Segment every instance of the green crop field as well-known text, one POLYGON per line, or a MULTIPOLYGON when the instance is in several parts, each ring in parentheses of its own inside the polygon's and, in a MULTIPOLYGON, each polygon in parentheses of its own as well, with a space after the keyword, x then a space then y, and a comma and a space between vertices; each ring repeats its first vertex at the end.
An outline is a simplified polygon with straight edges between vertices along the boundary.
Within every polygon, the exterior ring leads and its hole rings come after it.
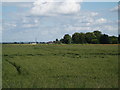
POLYGON ((67 45, 53 45, 55 44, 47 45, 43 44, 33 45, 21 45, 3 44, 2 49, 3 49, 2 53, 3 57, 2 61, 3 69, 2 74, 3 80, 2 82, 3 88, 117 88, 118 86, 118 55, 120 55, 120 53, 118 53, 118 45, 104 45, 100 44, 96 45, 89 44, 77 45, 71 45, 73 44, 67 45))

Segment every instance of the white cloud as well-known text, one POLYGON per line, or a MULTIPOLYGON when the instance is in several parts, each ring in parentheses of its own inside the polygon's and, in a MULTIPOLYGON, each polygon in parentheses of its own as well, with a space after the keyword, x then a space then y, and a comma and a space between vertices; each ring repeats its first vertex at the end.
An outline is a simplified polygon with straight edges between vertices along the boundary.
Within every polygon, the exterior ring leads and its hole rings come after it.
POLYGON ((48 2, 48 0, 40 0, 42 1, 38 0, 36 1, 35 1, 33 5, 34 5, 32 9, 31 8, 31 13, 35 15, 50 15, 65 14, 71 14, 76 13, 80 11, 80 3, 76 2, 76 0, 72 0, 72 2, 69 2, 69 0, 66 0, 62 2, 57 3, 53 1, 55 1, 56 0, 52 0, 53 2, 48 2))
POLYGON ((18 25, 11 23, 6 23, 6 26, 11 27, 16 27, 18 25))
POLYGON ((97 16, 99 14, 96 12, 92 12, 90 13, 92 17, 97 16))
POLYGON ((90 23, 86 23, 86 26, 90 26, 92 24, 90 23))
MULTIPOLYGON (((84 2, 119 2, 119 0, 95 0, 97 1, 93 0, 84 0, 84 2)), ((2 2, 34 2, 36 0, 2 0, 2 2)), ((61 2, 65 0, 63 0, 55 0, 55 2, 61 2)), ((81 0, 76 0, 77 2, 81 2, 81 0)), ((68 0, 71 2, 73 2, 73 0, 68 0)), ((52 0, 49 0, 50 3, 52 0)))
POLYGON ((86 23, 86 25, 90 25, 91 23, 91 25, 95 23, 96 18, 99 18, 97 16, 100 14, 97 12, 92 12, 88 11, 90 12, 82 12, 79 14, 75 15, 77 16, 72 17, 77 20, 81 23, 86 23))
POLYGON ((33 2, 35 0, 2 0, 2 2, 33 2))
POLYGON ((10 6, 8 7, 16 6, 14 7, 25 8, 32 8, 33 4, 28 2, 27 3, 23 2, 19 3, 21 2, 16 2, 12 3, 3 3, 2 6, 5 7, 10 6))
POLYGON ((70 25, 64 29, 67 31, 75 31, 73 32, 80 31, 78 32, 83 31, 87 31, 92 29, 90 27, 86 27, 74 26, 70 26, 70 25))
POLYGON ((37 23, 40 21, 37 19, 35 19, 34 22, 37 23))
POLYGON ((91 17, 84 17, 82 22, 91 23, 95 22, 93 21, 95 20, 91 17))
POLYGON ((97 19, 95 23, 98 24, 106 23, 107 21, 107 19, 103 18, 99 18, 101 19, 97 19))
POLYGON ((104 26, 104 30, 105 29, 109 31, 113 31, 118 30, 118 27, 117 26, 113 26, 108 25, 104 26))
POLYGON ((25 24, 21 27, 26 28, 30 28, 37 27, 37 24, 25 24))
POLYGON ((22 21, 22 23, 28 23, 28 19, 27 18, 23 18, 22 21))
POLYGON ((32 4, 30 3, 19 3, 14 5, 18 6, 16 7, 25 8, 31 8, 32 6, 32 4))
POLYGON ((39 26, 36 24, 23 24, 22 27, 25 28, 33 28, 39 26))
POLYGON ((2 29, 3 29, 2 25, 0 25, 0 34, 2 34, 2 29))
POLYGON ((10 30, 17 27, 18 26, 14 23, 10 23, 6 22, 8 23, 3 23, 2 26, 2 30, 10 30))
POLYGON ((37 18, 32 17, 34 18, 28 17, 23 17, 21 20, 23 21, 20 23, 24 24, 23 27, 27 27, 38 26, 36 25, 40 24, 40 20, 41 19, 37 18), (33 24, 33 25, 32 26, 32 24, 33 24))
POLYGON ((109 10, 113 12, 118 12, 116 11, 120 10, 120 5, 116 6, 113 8, 109 10))

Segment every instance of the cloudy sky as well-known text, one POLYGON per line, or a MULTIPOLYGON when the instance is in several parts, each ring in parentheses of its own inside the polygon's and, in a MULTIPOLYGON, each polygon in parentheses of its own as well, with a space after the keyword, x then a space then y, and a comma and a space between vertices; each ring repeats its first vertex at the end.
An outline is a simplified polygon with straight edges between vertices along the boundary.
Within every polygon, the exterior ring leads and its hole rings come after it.
POLYGON ((65 0, 64 2, 47 2, 47 0, 44 0, 44 2, 40 2, 40 0, 38 0, 34 2, 3 2, 2 7, 2 18, 0 15, 0 19, 2 19, 2 29, 1 28, 0 31, 1 34, 1 30, 2 30, 3 42, 13 41, 35 41, 35 38, 37 38, 37 41, 43 42, 44 41, 52 41, 56 39, 56 38, 60 39, 61 38, 66 34, 70 34, 71 35, 76 32, 91 32, 95 30, 99 30, 104 33, 117 36, 118 34, 118 3, 116 2, 81 2, 76 2, 73 0, 73 2, 69 2, 69 0, 65 0))

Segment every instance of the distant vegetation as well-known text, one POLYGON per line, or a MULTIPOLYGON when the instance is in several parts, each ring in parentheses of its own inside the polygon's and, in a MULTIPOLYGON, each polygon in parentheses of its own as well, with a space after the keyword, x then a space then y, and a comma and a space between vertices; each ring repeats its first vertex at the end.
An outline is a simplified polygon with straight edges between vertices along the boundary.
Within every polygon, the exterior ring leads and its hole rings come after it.
POLYGON ((57 38, 55 41, 41 42, 36 41, 32 42, 4 42, 1 44, 116 44, 120 43, 120 34, 117 38, 117 36, 110 36, 106 34, 102 34, 102 32, 97 30, 97 31, 90 32, 84 33, 80 32, 82 33, 75 32, 71 37, 69 34, 65 34, 64 37, 59 40, 57 38))
POLYGON ((65 34, 63 38, 59 40, 57 38, 56 41, 53 42, 58 43, 70 44, 72 43, 73 44, 116 44, 120 43, 120 34, 119 37, 114 36, 110 36, 106 34, 102 34, 102 32, 98 31, 94 31, 94 32, 80 33, 77 32, 75 33, 71 36, 69 34, 65 34))

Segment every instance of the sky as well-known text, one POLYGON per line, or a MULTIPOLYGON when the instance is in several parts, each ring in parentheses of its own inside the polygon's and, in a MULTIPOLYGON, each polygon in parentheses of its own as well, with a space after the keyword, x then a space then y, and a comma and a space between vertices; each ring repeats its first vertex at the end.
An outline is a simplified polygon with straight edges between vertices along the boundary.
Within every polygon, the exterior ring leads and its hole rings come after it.
POLYGON ((0 16, 0 19, 2 19, 2 30, 0 27, 0 33, 2 33, 2 41, 5 42, 17 42, 15 41, 22 42, 26 42, 35 41, 36 37, 38 42, 43 42, 52 41, 57 39, 61 39, 65 34, 69 34, 71 35, 76 32, 84 32, 82 33, 91 32, 97 30, 101 31, 101 32, 112 36, 113 35, 117 36, 118 34, 118 21, 119 23, 118 16, 118 3, 116 2, 81 2, 77 2, 73 0, 73 2, 69 2, 69 0, 66 0, 62 2, 47 2, 47 0, 42 1, 41 3, 40 0, 36 0, 35 2, 3 2, 2 5, 2 16, 0 16))

